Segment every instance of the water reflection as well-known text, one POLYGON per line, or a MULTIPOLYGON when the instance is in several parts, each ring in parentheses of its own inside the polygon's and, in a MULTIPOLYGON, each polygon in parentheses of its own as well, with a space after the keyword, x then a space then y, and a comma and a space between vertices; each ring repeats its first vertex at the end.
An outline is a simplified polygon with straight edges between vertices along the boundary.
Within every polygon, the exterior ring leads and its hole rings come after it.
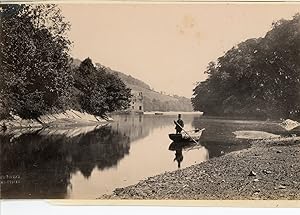
MULTIPOLYGON (((206 128, 202 135, 200 139, 200 144, 204 146, 209 152, 209 158, 218 157, 230 152, 235 151, 241 150, 250 147, 250 140, 244 139, 237 139, 233 133, 234 132, 240 130, 249 130, 262 131, 281 135, 282 136, 286 136, 291 135, 289 131, 287 131, 280 126, 278 122, 268 121, 242 120, 219 119, 215 118, 203 117, 195 117, 192 122, 192 126, 196 128, 206 128)), ((295 129, 291 132, 298 135, 296 136, 300 135, 300 130, 295 129)))
POLYGON ((105 193, 110 192, 117 187, 121 187, 136 183, 141 179, 168 171, 186 167, 229 152, 250 147, 250 143, 246 140, 236 139, 232 132, 238 130, 260 130, 273 133, 282 133, 282 128, 275 123, 267 122, 266 123, 250 121, 243 122, 208 119, 192 115, 183 115, 186 130, 197 128, 206 128, 200 139, 201 146, 197 147, 192 143, 175 144, 170 142, 167 134, 175 131, 173 122, 178 116, 132 115, 114 115, 115 123, 101 127, 87 127, 71 129, 50 129, 8 132, 0 134, 1 147, 0 154, 1 176, 7 175, 12 176, 16 175, 20 176, 19 183, 12 184, 7 181, 2 181, 1 188, 1 198, 95 198, 105 193))
POLYGON ((1 175, 20 175, 20 183, 14 184, 4 183, 1 187, 1 196, 4 198, 65 198, 70 184, 71 174, 79 171, 85 178, 89 178, 94 168, 101 170, 115 166, 125 156, 129 154, 130 144, 128 136, 114 130, 109 125, 84 134, 69 138, 63 135, 44 135, 44 133, 32 133, 24 134, 12 140, 10 135, 5 135, 1 137, 1 175))
POLYGON ((169 146, 169 150, 174 151, 175 151, 175 156, 174 161, 177 161, 178 168, 182 167, 181 166, 181 162, 183 161, 183 148, 185 145, 185 143, 177 142, 172 142, 169 146))
POLYGON ((176 160, 178 164, 178 168, 180 168, 180 165, 183 160, 182 147, 181 149, 177 149, 175 153, 175 155, 174 162, 176 160))
MULTIPOLYGON (((73 198, 74 189, 78 189, 78 186, 74 185, 79 172, 86 180, 93 181, 92 173, 98 171, 104 174, 106 170, 112 171, 117 169, 120 161, 129 155, 131 144, 149 136, 156 129, 163 129, 172 122, 172 116, 157 117, 149 116, 115 115, 114 118, 116 122, 100 128, 95 126, 77 128, 30 130, 22 130, 8 131, 0 135, 1 147, 0 155, 1 169, 1 176, 6 175, 12 176, 16 175, 20 178, 19 183, 10 183, 7 181, 1 183, 1 198, 73 198)), ((154 144, 144 147, 137 153, 142 155, 152 150, 157 151, 162 151, 163 144, 159 145, 160 149, 153 149, 154 144)), ((143 161, 134 158, 134 164, 131 163, 127 169, 143 161)), ((158 173, 166 169, 156 169, 152 170, 158 173)), ((98 180, 99 186, 104 186, 98 180)), ((158 136, 152 135, 157 140, 158 136)), ((146 169, 141 173, 146 174, 146 169)), ((79 188, 84 191, 84 187, 79 188)), ((164 135, 168 132, 163 131, 164 135)), ((152 139, 148 142, 154 142, 152 139)), ((117 180, 112 178, 109 180, 117 180)))
MULTIPOLYGON (((118 132, 122 133, 122 134, 127 136, 130 138, 130 142, 143 138, 149 135, 152 130, 156 128, 161 128, 165 126, 170 125, 174 116, 167 116, 159 117, 151 115, 114 115, 111 117, 113 117, 115 121, 116 122, 112 124, 112 128, 118 132)), ((190 120, 194 117, 192 116, 193 117, 188 117, 190 120)))

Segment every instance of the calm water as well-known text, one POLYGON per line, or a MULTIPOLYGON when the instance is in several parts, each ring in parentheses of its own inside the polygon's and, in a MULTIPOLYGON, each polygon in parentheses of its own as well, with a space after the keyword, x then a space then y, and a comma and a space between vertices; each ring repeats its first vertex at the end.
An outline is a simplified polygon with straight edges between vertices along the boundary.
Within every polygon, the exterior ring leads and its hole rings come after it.
POLYGON ((174 129, 173 121, 177 116, 137 115, 114 115, 115 122, 103 127, 89 127, 60 130, 44 130, 27 133, 17 132, 0 135, 1 149, 1 198, 49 198, 94 199, 103 194, 112 192, 116 188, 133 184, 145 178, 168 171, 177 170, 180 163, 180 169, 229 152, 250 147, 249 141, 236 139, 232 132, 238 130, 259 130, 276 133, 284 132, 277 124, 270 122, 206 119, 198 115, 183 115, 186 129, 199 128, 206 128, 200 140, 202 147, 193 148, 189 147, 183 148, 172 145, 167 133, 172 133, 174 129))

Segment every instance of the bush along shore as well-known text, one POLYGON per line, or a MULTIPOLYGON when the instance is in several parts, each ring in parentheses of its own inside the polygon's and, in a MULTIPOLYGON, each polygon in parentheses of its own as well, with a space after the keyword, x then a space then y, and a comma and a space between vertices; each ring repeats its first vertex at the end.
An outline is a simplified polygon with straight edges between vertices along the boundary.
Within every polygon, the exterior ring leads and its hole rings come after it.
POLYGON ((0 130, 4 131, 14 129, 39 129, 47 127, 64 127, 85 126, 97 124, 105 124, 113 119, 107 116, 102 117, 89 114, 85 112, 81 112, 70 109, 60 113, 49 114, 43 115, 35 119, 22 119, 21 117, 11 114, 9 118, 4 120, 0 120, 0 130))
POLYGON ((300 174, 299 170, 300 166, 300 142, 299 138, 277 138, 266 140, 256 140, 252 142, 252 147, 247 149, 226 154, 220 157, 213 158, 205 162, 171 172, 169 172, 145 179, 134 185, 123 188, 118 188, 114 190, 112 194, 100 196, 100 199, 165 199, 206 200, 239 200, 250 199, 254 200, 258 199, 263 200, 296 199, 300 199, 300 174))

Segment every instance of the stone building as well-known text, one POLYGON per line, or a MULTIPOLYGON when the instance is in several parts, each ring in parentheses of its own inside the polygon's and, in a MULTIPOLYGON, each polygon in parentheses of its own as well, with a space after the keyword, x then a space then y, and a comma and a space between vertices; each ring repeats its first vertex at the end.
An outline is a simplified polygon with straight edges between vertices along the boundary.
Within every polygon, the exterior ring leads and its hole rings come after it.
POLYGON ((128 111, 135 113, 143 113, 144 111, 143 100, 143 96, 142 92, 140 92, 132 91, 132 95, 133 95, 131 99, 130 107, 129 107, 128 111))

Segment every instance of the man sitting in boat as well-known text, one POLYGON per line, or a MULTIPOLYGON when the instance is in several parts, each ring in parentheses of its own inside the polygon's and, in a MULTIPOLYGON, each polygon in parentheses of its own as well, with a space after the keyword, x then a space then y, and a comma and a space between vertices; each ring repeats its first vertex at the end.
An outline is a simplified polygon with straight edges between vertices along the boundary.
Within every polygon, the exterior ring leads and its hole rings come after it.
POLYGON ((174 121, 175 125, 176 124, 175 131, 176 129, 176 134, 180 134, 182 130, 183 126, 184 128, 184 123, 182 119, 181 118, 181 114, 178 114, 178 118, 177 122, 174 121))

